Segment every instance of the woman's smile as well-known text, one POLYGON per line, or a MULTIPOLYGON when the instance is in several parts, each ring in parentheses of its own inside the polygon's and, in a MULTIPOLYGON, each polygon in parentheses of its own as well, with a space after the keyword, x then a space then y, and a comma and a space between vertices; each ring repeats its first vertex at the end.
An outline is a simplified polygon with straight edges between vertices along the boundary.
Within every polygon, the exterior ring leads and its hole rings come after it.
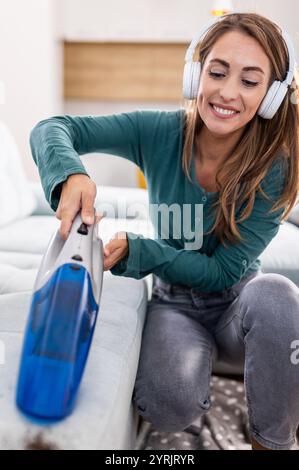
POLYGON ((222 119, 232 119, 236 117, 239 113, 240 112, 234 112, 226 110, 216 107, 210 103, 209 104, 209 109, 210 109, 212 114, 217 118, 222 119))

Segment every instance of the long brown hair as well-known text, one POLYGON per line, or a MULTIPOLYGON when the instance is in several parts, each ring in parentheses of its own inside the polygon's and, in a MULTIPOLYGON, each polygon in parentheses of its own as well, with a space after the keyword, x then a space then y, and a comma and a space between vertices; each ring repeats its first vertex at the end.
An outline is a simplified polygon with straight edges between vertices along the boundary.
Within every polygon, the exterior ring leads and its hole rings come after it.
MULTIPOLYGON (((272 207, 270 213, 278 209, 285 208, 280 219, 285 220, 296 203, 299 189, 299 161, 298 132, 299 116, 297 99, 299 87, 296 75, 279 109, 272 119, 265 120, 256 114, 246 126, 237 144, 216 175, 216 184, 220 189, 219 198, 213 205, 216 209, 215 223, 208 233, 214 232, 217 238, 225 245, 226 240, 234 244, 242 239, 237 227, 237 223, 241 222, 250 216, 255 200, 256 191, 260 191, 263 197, 268 197, 259 185, 276 159, 278 155, 282 156, 285 164, 286 174, 284 189, 281 196, 272 207), (234 217, 237 204, 248 202, 238 220, 234 217)), ((271 63, 272 74, 268 86, 275 80, 284 81, 288 68, 288 52, 279 27, 267 18, 255 13, 233 13, 227 15, 211 27, 199 45, 199 60, 203 66, 205 60, 211 49, 220 36, 229 31, 236 30, 251 36, 257 40, 269 58, 271 63)), ((195 136, 201 129, 203 122, 198 112, 196 100, 185 100, 183 107, 185 111, 184 143, 182 162, 183 171, 191 182, 191 178, 189 173, 195 136)))

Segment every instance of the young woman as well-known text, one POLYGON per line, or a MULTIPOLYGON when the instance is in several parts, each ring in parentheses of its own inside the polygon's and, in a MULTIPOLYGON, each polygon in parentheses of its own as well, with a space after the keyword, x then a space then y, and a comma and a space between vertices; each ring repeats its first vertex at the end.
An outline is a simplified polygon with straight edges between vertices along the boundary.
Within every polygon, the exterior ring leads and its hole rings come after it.
POLYGON ((31 133, 31 146, 47 199, 61 221, 61 235, 66 238, 75 215, 82 208, 82 220, 88 224, 93 222, 96 185, 89 177, 78 155, 94 152, 103 152, 121 156, 135 162, 144 173, 147 181, 150 203, 182 209, 200 204, 203 210, 203 235, 200 246, 190 250, 190 232, 197 234, 197 218, 191 210, 190 227, 178 237, 174 234, 187 223, 169 220, 169 237, 164 237, 164 229, 154 220, 156 235, 153 240, 129 232, 117 234, 105 247, 105 268, 117 275, 141 278, 153 272, 154 284, 152 298, 149 302, 134 393, 134 399, 141 415, 158 429, 164 431, 183 430, 210 408, 209 389, 212 361, 215 356, 230 364, 243 365, 251 435, 253 448, 288 449, 293 445, 299 420, 299 368, 290 359, 292 342, 299 338, 299 290, 295 284, 282 275, 261 273, 259 256, 274 236, 296 202, 299 188, 298 107, 294 98, 297 87, 293 74, 292 56, 279 28, 268 19, 256 14, 228 14, 212 25, 200 43, 199 54, 200 65, 195 66, 191 84, 183 83, 188 100, 186 108, 174 112, 152 111, 138 111, 108 116, 57 116, 39 123, 31 133), (275 81, 283 82, 287 76, 288 81, 281 103, 269 106, 269 90, 275 81))

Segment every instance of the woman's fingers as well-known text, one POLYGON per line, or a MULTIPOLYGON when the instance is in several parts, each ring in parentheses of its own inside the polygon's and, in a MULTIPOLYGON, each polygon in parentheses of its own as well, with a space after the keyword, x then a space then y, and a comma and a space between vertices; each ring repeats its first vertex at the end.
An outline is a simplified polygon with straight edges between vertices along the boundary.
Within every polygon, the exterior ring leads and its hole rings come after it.
POLYGON ((104 261, 104 269, 106 270, 110 269, 115 265, 127 254, 128 250, 128 241, 126 236, 126 232, 117 232, 114 236, 104 248, 104 252, 105 256, 104 261))
POLYGON ((122 252, 122 248, 120 247, 116 248, 112 251, 108 251, 105 247, 104 252, 106 251, 106 256, 104 260, 104 268, 107 269, 111 269, 117 262, 121 260, 122 256, 120 256, 122 252))
POLYGON ((67 239, 71 229, 73 222, 74 219, 78 212, 78 210, 75 206, 72 210, 66 210, 62 211, 61 216, 60 234, 64 241, 67 239))
POLYGON ((59 203, 56 213, 56 217, 61 220, 60 231, 61 237, 66 240, 70 232, 74 219, 81 209, 81 217, 83 222, 88 225, 95 223, 95 215, 94 202, 96 197, 97 189, 96 184, 87 175, 81 174, 72 174, 63 182, 61 192, 59 203))
POLYGON ((81 217, 83 222, 88 225, 92 225, 95 221, 94 219, 95 211, 94 206, 95 196, 93 190, 88 188, 89 189, 83 192, 82 191, 81 201, 82 199, 82 204, 81 217))

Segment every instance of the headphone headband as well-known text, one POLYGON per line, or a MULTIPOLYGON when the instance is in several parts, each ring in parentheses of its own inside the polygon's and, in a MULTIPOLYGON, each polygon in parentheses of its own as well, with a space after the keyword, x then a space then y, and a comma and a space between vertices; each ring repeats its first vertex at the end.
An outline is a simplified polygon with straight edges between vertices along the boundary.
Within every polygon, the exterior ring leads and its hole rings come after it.
POLYGON ((210 20, 210 22, 193 38, 191 43, 185 54, 185 62, 187 62, 192 61, 195 50, 201 39, 204 34, 209 30, 211 26, 218 23, 221 18, 223 18, 223 16, 221 16, 216 19, 210 20))

